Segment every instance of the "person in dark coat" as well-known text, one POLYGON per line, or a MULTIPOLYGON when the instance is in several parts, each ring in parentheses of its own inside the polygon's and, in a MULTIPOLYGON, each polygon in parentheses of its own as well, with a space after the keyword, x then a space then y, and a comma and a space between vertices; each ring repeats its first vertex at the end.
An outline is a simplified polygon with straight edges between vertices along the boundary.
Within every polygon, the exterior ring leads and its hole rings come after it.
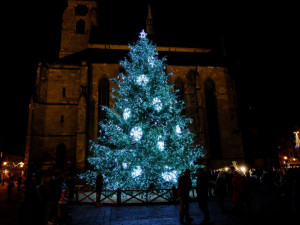
POLYGON ((224 203, 224 198, 225 198, 227 194, 226 187, 226 182, 224 172, 220 172, 217 177, 216 181, 215 192, 216 197, 218 200, 219 207, 222 212, 225 212, 224 203))
POLYGON ((209 181, 208 174, 202 169, 204 168, 198 168, 197 171, 197 175, 198 175, 197 179, 196 188, 197 198, 199 207, 203 213, 204 215, 204 219, 202 222, 202 224, 206 224, 209 222, 210 216, 209 218, 208 199, 208 189, 209 181))
POLYGON ((12 193, 12 189, 15 187, 14 180, 12 176, 10 176, 8 180, 7 191, 8 189, 8 202, 12 201, 11 200, 12 193))
POLYGON ((233 189, 232 196, 233 207, 235 211, 241 210, 243 205, 244 195, 245 197, 245 191, 244 186, 245 188, 245 183, 246 179, 244 175, 243 175, 239 172, 235 170, 233 173, 232 184, 233 189))
POLYGON ((23 182, 21 174, 20 174, 18 178, 17 179, 17 184, 18 192, 22 191, 21 190, 22 182, 23 182))
POLYGON ((98 206, 102 205, 100 203, 101 193, 102 195, 103 183, 103 176, 101 172, 102 171, 99 171, 97 176, 96 179, 96 205, 98 206))
POLYGON ((180 223, 184 223, 184 217, 186 221, 189 222, 193 221, 189 214, 189 193, 192 188, 192 184, 190 176, 191 171, 188 169, 187 168, 184 172, 183 176, 179 177, 178 182, 178 187, 177 194, 179 198, 180 206, 180 214, 179 212, 180 218, 180 223))

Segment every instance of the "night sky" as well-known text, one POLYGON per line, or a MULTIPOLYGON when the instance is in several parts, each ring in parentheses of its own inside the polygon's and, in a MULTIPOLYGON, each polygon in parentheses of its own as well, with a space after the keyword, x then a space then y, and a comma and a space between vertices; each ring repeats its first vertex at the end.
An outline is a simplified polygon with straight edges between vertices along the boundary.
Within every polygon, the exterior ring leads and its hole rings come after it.
MULTIPOLYGON (((212 1, 189 1, 151 0, 155 30, 167 40, 183 40, 200 46, 217 45, 222 33, 231 75, 235 80, 238 93, 240 120, 244 132, 246 143, 251 143, 254 149, 256 144, 258 151, 276 147, 278 136, 285 134, 291 135, 292 131, 300 126, 300 120, 299 81, 295 80, 299 77, 298 61, 299 37, 297 33, 299 26, 296 22, 296 6, 280 3, 272 2, 272 4, 237 1, 239 3, 231 3, 212 1)), ((59 50, 61 15, 65 0, 43 0, 18 3, 5 3, 5 17, 2 21, 3 25, 1 35, 4 40, 2 44, 5 66, 1 73, 1 118, 0 129, 1 141, 0 148, 6 152, 24 154, 28 104, 34 85, 34 80, 37 63, 43 61, 55 61, 59 50)), ((136 40, 138 32, 144 27, 148 1, 100 1, 99 5, 100 19, 99 23, 102 33, 110 34, 106 37, 115 40, 128 40, 132 43, 136 40)))

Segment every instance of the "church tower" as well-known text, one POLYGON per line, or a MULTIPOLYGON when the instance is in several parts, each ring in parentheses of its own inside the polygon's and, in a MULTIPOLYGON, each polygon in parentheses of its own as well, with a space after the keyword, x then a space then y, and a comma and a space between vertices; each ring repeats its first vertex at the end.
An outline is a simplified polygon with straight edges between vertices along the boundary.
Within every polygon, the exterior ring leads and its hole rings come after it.
POLYGON ((146 32, 149 36, 153 36, 154 34, 153 21, 152 17, 150 4, 148 4, 148 12, 146 22, 146 32))
POLYGON ((60 58, 80 51, 87 48, 89 42, 90 34, 92 27, 98 27, 98 5, 96 0, 68 0, 68 5, 63 14, 63 18, 61 36, 61 47, 59 55, 60 58))

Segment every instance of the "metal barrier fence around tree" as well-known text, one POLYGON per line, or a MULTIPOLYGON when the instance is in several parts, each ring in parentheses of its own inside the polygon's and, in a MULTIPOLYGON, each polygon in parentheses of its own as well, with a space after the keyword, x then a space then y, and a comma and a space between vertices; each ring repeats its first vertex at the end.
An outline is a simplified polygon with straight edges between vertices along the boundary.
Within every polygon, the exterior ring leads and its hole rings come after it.
MULTIPOLYGON (((100 203, 106 205, 116 205, 118 206, 132 204, 155 204, 172 203, 176 203, 178 200, 177 193, 177 189, 174 187, 170 189, 156 189, 134 190, 123 190, 119 189, 115 190, 103 190, 101 196, 100 203)), ((75 203, 80 204, 96 204, 96 193, 95 189, 89 188, 85 186, 78 185, 76 188, 75 203)), ((191 199, 195 200, 197 195, 196 194, 195 188, 192 188, 190 195, 191 199)))

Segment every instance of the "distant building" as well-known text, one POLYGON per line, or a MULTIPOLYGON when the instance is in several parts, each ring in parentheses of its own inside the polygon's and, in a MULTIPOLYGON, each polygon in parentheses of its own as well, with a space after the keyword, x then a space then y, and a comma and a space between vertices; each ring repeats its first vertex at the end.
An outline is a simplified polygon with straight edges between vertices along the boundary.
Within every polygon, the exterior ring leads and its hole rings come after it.
POLYGON ((7 179, 10 175, 15 176, 16 176, 20 174, 24 175, 24 168, 25 170, 24 163, 24 157, 19 155, 9 154, 3 153, 5 152, 0 152, 0 172, 1 176, 0 179, 3 180, 3 178, 7 179))
POLYGON ((294 138, 289 137, 281 141, 278 151, 278 156, 280 167, 283 169, 292 168, 296 168, 300 167, 300 155, 299 136, 299 131, 295 131, 294 134, 295 134, 294 138))
MULTIPOLYGON (((68 5, 63 14, 63 21, 61 35, 60 59, 55 63, 41 63, 37 69, 36 80, 36 90, 30 103, 27 141, 25 155, 25 162, 27 166, 36 166, 44 168, 60 168, 71 167, 79 169, 85 168, 89 145, 89 140, 97 140, 99 133, 99 121, 103 120, 105 115, 99 110, 102 105, 113 107, 113 100, 110 95, 113 85, 109 79, 114 77, 122 71, 119 61, 124 59, 128 51, 128 43, 109 43, 109 41, 102 42, 95 39, 91 40, 91 31, 97 27, 98 15, 97 1, 91 0, 69 0, 68 5)), ((147 14, 146 29, 157 48, 160 57, 166 56, 167 72, 175 72, 170 81, 175 84, 175 88, 180 90, 180 97, 185 100, 186 105, 185 114, 194 120, 190 127, 191 131, 196 134, 195 142, 204 146, 207 151, 205 162, 210 168, 219 168, 230 164, 234 160, 239 164, 244 162, 244 155, 237 113, 236 93, 233 81, 229 75, 227 69, 210 48, 199 48, 180 43, 168 45, 168 40, 155 40, 151 11, 149 5, 147 14)))

